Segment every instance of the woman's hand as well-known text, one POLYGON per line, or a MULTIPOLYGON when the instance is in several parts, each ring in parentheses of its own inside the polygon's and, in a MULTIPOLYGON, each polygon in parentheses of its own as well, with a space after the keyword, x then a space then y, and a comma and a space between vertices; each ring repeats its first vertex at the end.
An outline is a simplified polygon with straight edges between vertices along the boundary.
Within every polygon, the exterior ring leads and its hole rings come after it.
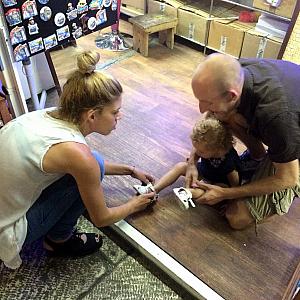
POLYGON ((153 183, 154 183, 155 180, 153 176, 150 175, 143 172, 144 171, 139 170, 135 167, 133 167, 132 172, 130 175, 131 175, 131 177, 135 178, 146 184, 150 182, 153 183))
POLYGON ((154 203, 152 202, 156 200, 153 200, 155 194, 153 191, 152 193, 146 194, 141 195, 132 197, 129 202, 132 207, 132 209, 131 213, 134 213, 143 210, 149 206, 149 204, 154 203))

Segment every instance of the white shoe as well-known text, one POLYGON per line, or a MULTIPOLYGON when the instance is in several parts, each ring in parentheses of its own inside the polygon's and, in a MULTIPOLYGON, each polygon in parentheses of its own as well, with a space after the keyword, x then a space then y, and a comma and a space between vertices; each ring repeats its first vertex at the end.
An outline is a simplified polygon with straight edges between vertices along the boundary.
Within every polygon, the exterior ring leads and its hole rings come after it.
POLYGON ((187 189, 182 187, 180 188, 174 188, 173 190, 175 194, 177 197, 178 202, 180 206, 183 210, 185 210, 189 209, 189 206, 195 207, 195 205, 193 201, 192 200, 192 193, 187 189))
MULTIPOLYGON (((133 187, 139 195, 142 195, 154 192, 156 193, 155 190, 152 184, 153 183, 149 183, 146 185, 133 185, 133 187)), ((157 200, 159 195, 157 194, 155 194, 154 198, 153 199, 153 200, 157 200)))

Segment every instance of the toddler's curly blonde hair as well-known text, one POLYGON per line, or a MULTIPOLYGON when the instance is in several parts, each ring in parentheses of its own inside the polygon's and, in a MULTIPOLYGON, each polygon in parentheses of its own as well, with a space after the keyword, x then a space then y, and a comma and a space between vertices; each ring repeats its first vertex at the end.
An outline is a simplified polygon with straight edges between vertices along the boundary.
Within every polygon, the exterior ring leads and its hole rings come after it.
POLYGON ((224 125, 224 124, 215 118, 209 117, 210 118, 200 120, 195 123, 191 136, 191 140, 196 143, 204 143, 208 149, 214 150, 218 149, 225 150, 227 153, 235 143, 231 130, 224 125))

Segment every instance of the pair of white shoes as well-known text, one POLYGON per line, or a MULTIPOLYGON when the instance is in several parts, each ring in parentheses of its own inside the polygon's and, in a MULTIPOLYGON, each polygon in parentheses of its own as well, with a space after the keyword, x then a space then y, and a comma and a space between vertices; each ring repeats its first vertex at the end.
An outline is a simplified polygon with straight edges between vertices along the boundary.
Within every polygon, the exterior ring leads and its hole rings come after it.
MULTIPOLYGON (((180 188, 174 188, 173 190, 175 194, 179 204, 182 209, 185 210, 189 209, 190 206, 195 207, 195 205, 193 201, 192 200, 192 193, 187 189, 182 187, 180 188)), ((141 195, 153 192, 155 192, 155 190, 152 184, 153 183, 150 183, 146 185, 134 185, 133 187, 136 191, 137 193, 141 195)), ((159 195, 155 194, 153 201, 157 200, 159 195)))

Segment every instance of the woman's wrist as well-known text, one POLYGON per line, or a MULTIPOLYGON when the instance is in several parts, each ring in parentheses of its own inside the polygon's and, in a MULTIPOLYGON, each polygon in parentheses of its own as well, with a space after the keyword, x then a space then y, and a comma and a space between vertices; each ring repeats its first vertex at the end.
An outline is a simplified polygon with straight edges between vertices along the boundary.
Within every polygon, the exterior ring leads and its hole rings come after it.
POLYGON ((131 166, 130 169, 130 173, 129 174, 130 176, 134 175, 135 170, 135 166, 131 166))

